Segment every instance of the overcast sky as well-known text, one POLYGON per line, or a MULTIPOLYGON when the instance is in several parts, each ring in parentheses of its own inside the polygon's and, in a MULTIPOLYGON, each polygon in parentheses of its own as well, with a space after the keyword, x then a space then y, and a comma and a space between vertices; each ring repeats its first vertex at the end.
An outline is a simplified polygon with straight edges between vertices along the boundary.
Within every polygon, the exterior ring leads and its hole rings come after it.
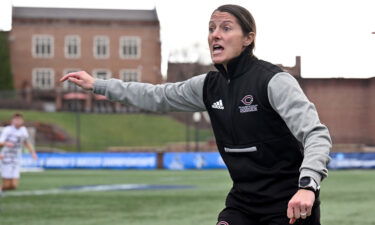
POLYGON ((162 53, 164 65, 171 54, 182 49, 189 50, 192 61, 199 56, 200 60, 209 61, 207 42, 208 21, 213 10, 220 5, 228 3, 239 4, 248 9, 254 16, 257 26, 256 48, 255 53, 259 58, 275 63, 280 63, 289 66, 293 66, 297 55, 302 56, 302 77, 375 77, 375 33, 375 6, 375 0, 246 0, 235 0, 231 1, 217 0, 191 0, 187 1, 175 0, 104 0, 15 0, 0 0, 0 29, 10 29, 11 3, 15 6, 62 7, 137 9, 151 9, 156 7, 161 25, 162 53))

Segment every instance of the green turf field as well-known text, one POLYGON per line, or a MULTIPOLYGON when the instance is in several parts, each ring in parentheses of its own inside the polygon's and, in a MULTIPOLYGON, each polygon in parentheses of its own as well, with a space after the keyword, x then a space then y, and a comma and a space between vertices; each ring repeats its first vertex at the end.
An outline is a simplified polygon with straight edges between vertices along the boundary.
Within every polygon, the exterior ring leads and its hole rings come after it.
MULTIPOLYGON (((189 225, 193 224, 202 225, 211 225, 215 224, 217 214, 223 207, 226 194, 231 185, 227 172, 223 170, 199 171, 121 171, 73 170, 56 170, 37 173, 24 173, 21 186, 18 191, 50 189, 70 185, 123 184, 152 184, 195 185, 195 189, 174 190, 118 191, 55 194, 35 196, 6 196, 1 199, 0 225, 6 225, 121 225, 189 225)), ((375 225, 375 215, 372 211, 375 205, 375 171, 367 170, 355 170, 351 171, 332 171, 329 178, 322 184, 322 225, 375 225)))

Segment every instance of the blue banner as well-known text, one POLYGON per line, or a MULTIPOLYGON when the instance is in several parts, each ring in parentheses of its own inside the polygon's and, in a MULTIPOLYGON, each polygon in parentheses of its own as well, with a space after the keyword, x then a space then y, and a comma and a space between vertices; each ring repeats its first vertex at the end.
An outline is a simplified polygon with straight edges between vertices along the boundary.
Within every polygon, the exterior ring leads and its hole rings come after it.
POLYGON ((370 169, 375 168, 375 153, 331 153, 330 155, 332 159, 331 160, 328 166, 329 169, 370 169))
MULTIPOLYGON (((39 160, 34 161, 28 153, 22 156, 22 167, 26 169, 40 168, 49 169, 157 169, 157 153, 38 153, 39 160)), ((187 152, 179 153, 176 152, 172 153, 164 153, 163 168, 173 170, 196 169, 225 169, 226 167, 219 153, 217 152, 187 152)), ((331 160, 328 166, 329 169, 375 169, 375 153, 330 153, 331 160)))
POLYGON ((226 167, 219 153, 217 152, 200 152, 198 153, 165 153, 164 158, 163 165, 165 169, 177 170, 190 169, 222 169, 226 167))
POLYGON ((36 161, 32 159, 30 155, 23 155, 22 162, 22 168, 34 168, 57 169, 157 169, 157 153, 38 153, 38 160, 36 161))
MULTIPOLYGON (((226 168, 226 167, 219 153, 217 152, 202 152, 198 153, 164 153, 164 159, 163 164, 165 169, 177 170, 190 169, 215 169, 226 168)), ((371 169, 375 168, 375 153, 331 153, 330 155, 332 159, 327 167, 330 169, 371 169)))

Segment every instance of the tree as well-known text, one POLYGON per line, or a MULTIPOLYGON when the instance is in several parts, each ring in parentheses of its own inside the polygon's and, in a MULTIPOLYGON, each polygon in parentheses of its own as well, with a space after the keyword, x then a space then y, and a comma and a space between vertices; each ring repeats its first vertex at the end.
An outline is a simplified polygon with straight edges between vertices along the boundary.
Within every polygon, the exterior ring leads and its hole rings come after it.
POLYGON ((0 90, 12 90, 13 88, 13 80, 11 71, 10 56, 9 47, 9 43, 8 38, 9 32, 0 32, 0 90))

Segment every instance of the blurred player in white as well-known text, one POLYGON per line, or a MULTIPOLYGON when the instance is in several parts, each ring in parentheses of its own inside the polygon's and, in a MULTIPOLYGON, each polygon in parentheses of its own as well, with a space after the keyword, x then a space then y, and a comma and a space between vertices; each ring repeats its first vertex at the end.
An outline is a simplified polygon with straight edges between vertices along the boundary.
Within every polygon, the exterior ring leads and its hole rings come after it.
POLYGON ((11 125, 5 127, 0 135, 0 147, 2 147, 0 154, 1 168, 2 185, 1 189, 4 191, 16 189, 19 183, 20 173, 21 159, 23 146, 25 146, 31 154, 34 160, 37 160, 37 155, 32 145, 28 139, 29 135, 26 128, 24 126, 24 120, 22 114, 17 113, 12 116, 11 125))

